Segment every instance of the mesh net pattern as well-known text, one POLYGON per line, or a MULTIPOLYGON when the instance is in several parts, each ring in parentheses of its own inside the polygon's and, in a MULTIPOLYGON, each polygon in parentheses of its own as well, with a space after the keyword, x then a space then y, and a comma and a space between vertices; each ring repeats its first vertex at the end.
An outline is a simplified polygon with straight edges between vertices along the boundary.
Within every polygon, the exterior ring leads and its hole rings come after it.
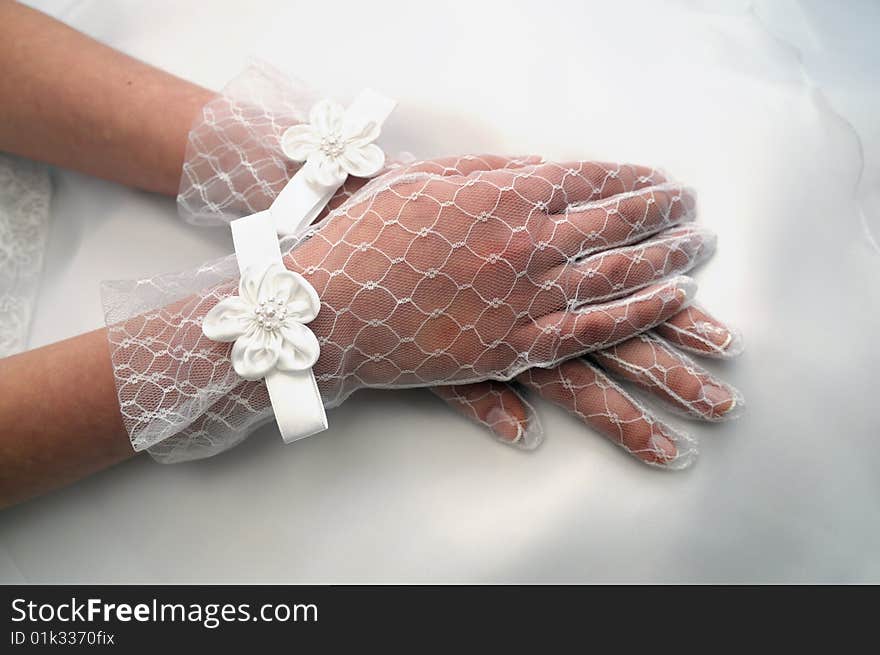
POLYGON ((651 396, 663 399, 668 406, 692 418, 710 421, 728 420, 739 414, 744 406, 744 401, 739 391, 722 382, 710 374, 655 333, 646 332, 627 341, 592 355, 592 359, 606 370, 644 390, 650 392, 651 396))
POLYGON ((218 225, 268 208, 300 165, 284 157, 280 144, 281 136, 287 128, 305 121, 308 110, 316 99, 307 86, 291 79, 266 64, 254 63, 205 106, 190 132, 177 202, 180 215, 195 225, 218 225))
MULTIPOLYGON (((321 313, 310 325, 321 343, 321 356, 314 369, 325 404, 333 408, 360 387, 390 388, 468 383, 486 379, 507 380, 528 369, 551 366, 572 357, 613 345, 659 324, 683 308, 692 292, 690 279, 677 277, 711 253, 712 236, 688 224, 695 212, 694 194, 646 167, 588 162, 557 163, 492 157, 463 157, 400 166, 355 191, 303 236, 283 241, 286 267, 307 277, 322 299, 321 313)), ((202 317, 221 299, 236 292, 237 274, 233 256, 185 273, 104 285, 104 299, 122 412, 135 449, 151 448, 159 460, 172 461, 212 454, 236 444, 256 426, 272 417, 264 384, 241 381, 230 367, 229 345, 208 340, 201 332, 202 317)))
POLYGON ((690 306, 657 328, 656 333, 678 349, 687 351, 700 356, 718 359, 729 359, 739 356, 744 350, 743 339, 739 332, 723 324, 709 315, 707 311, 695 304, 690 306))
MULTIPOLYGON (((502 441, 533 449, 544 435, 537 416, 522 394, 528 388, 557 403, 646 462, 675 468, 690 462, 696 452, 688 436, 657 421, 615 378, 665 399, 686 414, 712 419, 711 387, 726 388, 676 349, 723 358, 740 352, 741 342, 700 310, 680 307, 692 284, 679 276, 712 254, 715 238, 689 224, 696 214, 693 194, 649 167, 581 162, 554 164, 537 157, 464 156, 412 163, 412 156, 399 157, 381 178, 370 182, 350 177, 331 201, 319 224, 304 236, 283 242, 286 266, 305 275, 322 295, 322 310, 312 327, 323 351, 315 370, 326 406, 333 408, 359 387, 427 386, 462 414, 492 430, 502 441), (665 319, 655 331, 627 339, 665 319)), ((190 271, 138 281, 105 283, 104 299, 122 412, 135 449, 147 448, 158 461, 171 462, 210 456, 235 445, 273 416, 264 383, 242 381, 231 368, 228 345, 203 338, 200 320, 219 300, 237 291, 237 265, 231 256, 190 271)), ((217 225, 267 208, 299 167, 281 152, 280 137, 288 127, 304 121, 316 97, 308 88, 262 63, 255 63, 204 108, 190 135, 178 199, 180 214, 194 224, 217 225)), ((718 418, 733 409, 715 402, 718 418)))
POLYGON ((579 358, 553 369, 530 369, 520 377, 525 386, 540 392, 541 396, 566 409, 582 421, 637 458, 651 465, 674 469, 687 468, 698 454, 695 442, 687 433, 672 428, 656 418, 646 407, 616 382, 603 370, 585 358, 579 358))
POLYGON ((523 390, 530 391, 564 408, 586 425, 646 463, 673 469, 685 468, 695 460, 697 453, 696 442, 686 433, 663 422, 650 407, 639 401, 626 387, 632 387, 650 400, 660 400, 665 408, 689 418, 704 421, 722 421, 738 417, 744 409, 744 399, 739 391, 715 377, 679 350, 684 349, 705 357, 732 357, 742 351, 742 339, 737 333, 697 306, 689 306, 656 328, 582 358, 572 358, 550 369, 530 369, 517 376, 513 383, 489 382, 433 388, 434 393, 467 418, 483 426, 504 442, 532 448, 542 440, 543 432, 536 415, 523 396, 523 390), (662 331, 673 335, 676 347, 659 335, 662 331))

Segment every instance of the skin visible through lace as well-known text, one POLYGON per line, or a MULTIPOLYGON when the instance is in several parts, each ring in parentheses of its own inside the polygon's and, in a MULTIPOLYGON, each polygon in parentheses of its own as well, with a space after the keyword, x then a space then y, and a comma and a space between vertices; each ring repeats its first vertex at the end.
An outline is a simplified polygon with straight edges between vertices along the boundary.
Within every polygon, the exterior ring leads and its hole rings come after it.
MULTIPOLYGON (((266 208, 297 169, 282 157, 277 143, 285 127, 302 120, 309 101, 306 89, 265 65, 249 69, 206 107, 203 118, 193 127, 178 200, 182 215, 194 222, 223 223, 242 215, 266 208)), ((537 416, 516 387, 502 382, 488 381, 470 384, 433 387, 433 391, 457 411, 488 428, 503 441, 531 449, 541 442, 542 430, 537 416)), ((656 329, 673 346, 702 356, 721 357, 737 355, 742 348, 738 335, 704 312, 687 308, 656 329)), ((411 165, 409 170, 439 176, 468 175, 476 171, 541 164, 541 157, 526 157, 512 160, 493 156, 467 156, 428 161, 411 165)), ((701 395, 702 382, 708 379, 697 365, 690 363, 677 368, 684 373, 673 378, 670 387, 641 385, 649 394, 674 402, 684 400, 690 407, 678 407, 692 417, 705 419, 711 416, 696 416, 688 391, 701 395)), ((362 188, 366 181, 350 177, 329 203, 328 212, 337 209, 362 188)), ((653 349, 641 340, 617 351, 634 357, 633 366, 637 367, 653 358, 653 349)), ((620 280, 604 279, 595 271, 582 281, 599 293, 601 284, 611 296, 620 280)), ((684 270, 711 254, 711 237, 707 236, 690 265, 683 262, 684 248, 672 253, 684 270)), ((577 408, 599 396, 582 394, 565 406, 575 414, 587 416, 577 408)), ((730 399, 742 398, 734 388, 719 382, 715 390, 728 390, 730 399)), ((663 184, 667 179, 654 170, 649 175, 653 184, 663 184)), ((639 212, 635 200, 622 204, 623 210, 639 212)), ((211 442, 209 431, 199 431, 199 441, 211 442)), ((729 418, 737 413, 732 408, 726 413, 718 410, 719 418, 729 418)), ((532 384, 532 389, 543 396, 544 386, 532 384)), ((186 453, 186 439, 180 439, 180 452, 186 453)), ((669 453, 672 442, 658 450, 669 453)), ((614 432, 600 430, 615 440, 614 432)), ((626 366, 617 375, 625 379, 626 366)), ((600 253, 592 261, 607 259, 600 253)), ((691 248, 699 242, 696 237, 691 242, 691 248)), ((638 263, 630 271, 630 275, 638 270, 638 263)), ((650 263, 656 267, 660 256, 650 263)), ((657 383, 663 376, 650 378, 657 383)))
MULTIPOLYGON (((489 381, 449 385, 450 380, 515 377, 526 386, 526 369, 618 341, 628 319, 612 307, 580 317, 578 309, 610 304, 691 268, 711 254, 715 239, 703 230, 687 227, 696 212, 692 193, 650 168, 611 164, 550 164, 537 157, 463 156, 396 166, 379 183, 350 178, 328 205, 334 224, 322 223, 306 242, 291 244, 287 265, 305 275, 329 298, 312 327, 322 341, 322 358, 316 368, 325 402, 332 407, 361 385, 386 387, 443 384, 433 389, 457 410, 488 427, 503 440, 532 448, 542 439, 539 421, 521 395, 505 381, 489 381), (465 322, 455 319, 478 308, 479 320, 465 322), (468 271, 468 276, 448 276, 449 270, 468 271)), ((220 223, 267 207, 297 168, 280 154, 278 141, 285 128, 302 120, 313 98, 265 66, 242 77, 208 105, 193 130, 177 203, 192 222, 220 223)), ((122 393, 138 425, 166 423, 167 428, 142 441, 160 461, 175 461, 214 454, 240 442, 254 426, 272 419, 264 386, 218 375, 224 367, 203 362, 183 347, 189 368, 211 391, 174 396, 176 370, 148 376, 159 383, 152 394, 122 393), (173 390, 156 411, 144 411, 144 398, 155 405, 159 387, 173 390)), ((655 429, 655 444, 649 449, 634 436, 642 424, 662 425, 611 378, 625 376, 606 368, 602 385, 649 420, 619 422, 598 420, 604 406, 587 385, 563 405, 647 462, 676 466, 687 459, 687 438, 665 427, 655 429)), ((199 282, 184 278, 147 283, 154 296, 137 303, 143 284, 107 318, 125 321, 144 308, 216 287, 201 300, 182 309, 197 328, 198 316, 235 287, 216 284, 236 274, 228 264, 202 269, 199 282)), ((725 355, 724 324, 684 309, 656 328, 673 345, 702 354, 725 355)), ((139 356, 125 358, 114 350, 118 378, 132 360, 142 369, 153 354, 143 349, 139 356)), ((552 385, 538 385, 533 374, 531 388, 552 400, 552 385)), ((647 324, 658 318, 646 310, 633 320, 647 324)), ((622 348, 617 351, 649 358, 650 352, 622 348)), ((135 342, 121 332, 117 337, 132 348, 135 342)), ((203 349, 208 358, 217 356, 210 343, 203 349)), ((642 387, 663 398, 665 389, 642 387)), ((120 296, 107 294, 111 310, 120 296)), ((583 366, 577 358, 558 366, 583 366)), ((172 336, 164 330, 157 343, 172 336)), ((698 376, 695 364, 687 375, 698 376)))
MULTIPOLYGON (((551 370, 532 369, 516 377, 519 387, 499 382, 489 382, 433 388, 434 393, 467 418, 487 428, 501 440, 530 449, 540 444, 542 435, 533 411, 520 390, 524 387, 566 409, 584 423, 646 463, 684 468, 696 457, 696 445, 687 435, 654 417, 653 412, 615 380, 628 381, 653 397, 661 399, 671 408, 693 419, 715 421, 735 418, 745 406, 742 396, 736 389, 716 378, 650 331, 610 348, 594 352, 586 359, 572 359, 551 370)), ((718 343, 740 344, 739 336, 702 309, 688 307, 655 330, 662 329, 674 321, 677 334, 700 336, 706 324, 714 326, 712 332, 718 343)), ((705 357, 729 356, 715 343, 695 352, 705 357)))
MULTIPOLYGON (((503 167, 482 171, 480 158, 464 159, 449 171, 472 167, 469 172, 440 175, 427 171, 424 163, 393 170, 355 193, 302 240, 290 245, 286 265, 305 276, 319 292, 323 308, 311 326, 321 342, 322 353, 314 371, 327 406, 336 406, 357 388, 424 386, 510 378, 534 366, 544 367, 624 340, 669 318, 686 304, 691 283, 672 278, 699 262, 710 239, 700 231, 675 226, 692 219, 693 197, 687 189, 657 180, 651 168, 578 162, 563 164, 503 160, 503 167)), ((200 319, 220 298, 230 294, 235 285, 228 282, 145 314, 143 308, 111 329, 124 413, 141 429, 143 448, 195 426, 201 438, 212 439, 199 416, 205 413, 234 433, 243 425, 267 419, 252 409, 260 394, 241 385, 229 368, 227 346, 206 340, 199 331, 200 319)), ((223 278, 229 262, 199 269, 202 276, 223 278)), ((139 284, 167 300, 161 279, 139 284)))

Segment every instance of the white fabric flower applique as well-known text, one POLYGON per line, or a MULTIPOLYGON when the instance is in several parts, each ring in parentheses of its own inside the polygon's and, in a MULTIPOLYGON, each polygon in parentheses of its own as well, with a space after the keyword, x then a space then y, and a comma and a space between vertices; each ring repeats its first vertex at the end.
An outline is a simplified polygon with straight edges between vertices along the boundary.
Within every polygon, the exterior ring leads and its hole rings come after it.
POLYGON ((223 342, 235 342, 232 348, 231 361, 237 374, 247 380, 258 380, 274 369, 285 371, 298 371, 310 369, 318 359, 320 348, 316 336, 305 324, 313 320, 320 310, 320 300, 313 286, 299 274, 289 271, 279 264, 274 264, 263 270, 249 268, 242 274, 239 286, 239 295, 225 298, 209 311, 203 321, 203 332, 210 339, 223 342))
POLYGON ((304 163, 303 170, 309 181, 325 187, 336 187, 342 184, 348 174, 358 177, 371 177, 379 172, 384 164, 385 154, 374 142, 380 134, 380 125, 374 121, 358 122, 349 117, 342 106, 330 100, 326 99, 315 104, 310 111, 308 124, 300 124, 288 128, 281 137, 281 148, 285 155, 292 160, 304 163))

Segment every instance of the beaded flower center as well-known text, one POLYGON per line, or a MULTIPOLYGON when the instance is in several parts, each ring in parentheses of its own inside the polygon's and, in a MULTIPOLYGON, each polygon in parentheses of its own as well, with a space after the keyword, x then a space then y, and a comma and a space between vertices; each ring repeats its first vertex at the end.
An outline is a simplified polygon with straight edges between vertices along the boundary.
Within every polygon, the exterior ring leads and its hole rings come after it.
POLYGON ((284 324, 288 312, 286 304, 281 299, 271 298, 259 303, 254 310, 255 319, 258 325, 265 330, 272 331, 279 329, 284 324))
POLYGON ((335 158, 339 157, 345 151, 345 142, 337 135, 332 134, 322 136, 320 144, 320 148, 328 157, 335 158))

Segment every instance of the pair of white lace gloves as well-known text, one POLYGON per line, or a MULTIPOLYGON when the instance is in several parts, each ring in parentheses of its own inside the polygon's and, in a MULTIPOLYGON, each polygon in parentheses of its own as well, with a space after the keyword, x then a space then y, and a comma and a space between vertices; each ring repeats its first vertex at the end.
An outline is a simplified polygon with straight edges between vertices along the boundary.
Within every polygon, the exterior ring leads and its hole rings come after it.
MULTIPOLYGON (((312 368, 326 408, 338 406, 357 388, 429 387, 458 411, 487 426, 503 441, 533 449, 543 434, 519 388, 526 387, 570 410, 646 463, 673 468, 685 467, 696 455, 692 440, 658 420, 614 379, 633 383, 696 418, 711 420, 733 417, 742 406, 740 394, 693 363, 682 350, 710 356, 730 356, 740 351, 737 335, 691 304, 696 284, 682 275, 712 254, 715 237, 695 225, 695 195, 652 168, 581 161, 550 163, 538 157, 467 156, 391 165, 372 181, 350 177, 306 235, 281 240, 284 265, 310 282, 321 300, 284 296, 299 322, 308 322, 313 340, 298 332, 302 325, 281 323, 270 330, 253 330, 256 308, 287 290, 269 284, 241 285, 234 255, 191 271, 132 282, 105 283, 103 294, 122 414, 135 450, 148 449, 158 461, 173 462, 209 456, 236 445, 273 415, 264 381, 246 381, 232 369, 232 344, 207 338, 202 329, 204 317, 221 301, 235 294, 243 299, 224 316, 231 335, 252 334, 236 343, 237 356, 259 368, 269 339, 288 344, 290 356, 309 360, 321 350, 312 368)), ((220 223, 267 208, 298 167, 281 153, 280 138, 289 126, 304 122, 313 99, 267 67, 254 67, 207 106, 192 132, 178 201, 182 214, 194 223, 220 223)))

